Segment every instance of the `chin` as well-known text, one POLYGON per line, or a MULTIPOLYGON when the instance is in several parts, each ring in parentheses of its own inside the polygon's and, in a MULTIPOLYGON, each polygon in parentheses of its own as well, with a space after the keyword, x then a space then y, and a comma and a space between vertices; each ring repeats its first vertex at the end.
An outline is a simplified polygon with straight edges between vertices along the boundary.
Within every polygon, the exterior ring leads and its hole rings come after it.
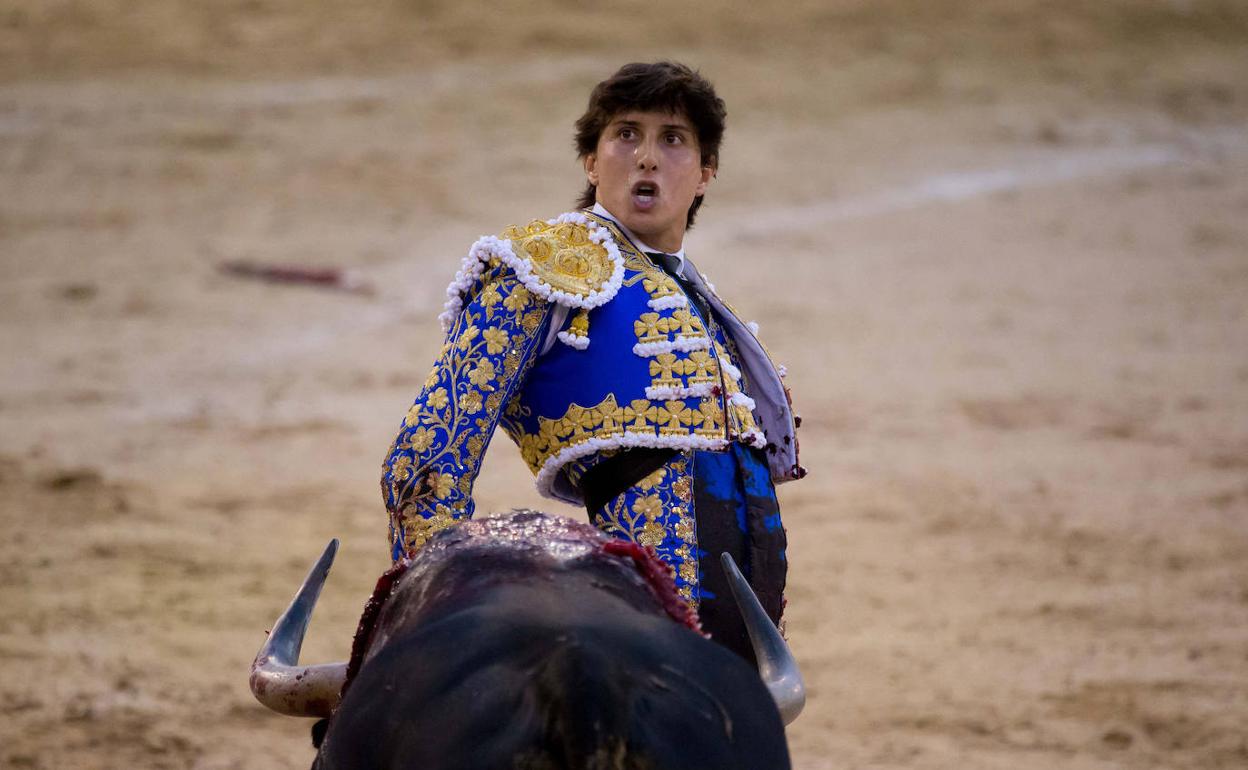
POLYGON ((665 217, 661 213, 651 211, 641 212, 631 211, 624 224, 634 233, 644 239, 644 235, 656 235, 668 232, 672 229, 673 222, 670 217, 665 217))

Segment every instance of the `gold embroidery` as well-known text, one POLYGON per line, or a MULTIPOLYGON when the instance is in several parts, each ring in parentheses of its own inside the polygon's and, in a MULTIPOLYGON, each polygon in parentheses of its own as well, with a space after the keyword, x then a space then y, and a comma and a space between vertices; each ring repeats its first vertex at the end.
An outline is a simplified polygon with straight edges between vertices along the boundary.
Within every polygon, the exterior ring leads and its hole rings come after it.
POLYGON ((472 346, 472 342, 480 332, 477 326, 473 325, 469 325, 466 329, 464 329, 455 344, 458 349, 462 351, 466 351, 472 346))
POLYGON ((694 533, 692 523, 690 519, 681 517, 674 530, 677 538, 686 541, 693 539, 694 533))
POLYGON ((450 509, 445 505, 438 505, 433 516, 425 518, 414 511, 403 517, 403 539, 405 546, 410 550, 418 549, 426 543, 433 535, 455 523, 455 519, 450 509))
POLYGON ((667 464, 619 495, 600 510, 591 512, 592 521, 603 531, 654 549, 663 562, 673 568, 678 577, 677 589, 684 598, 694 603, 698 575, 696 526, 686 507, 680 503, 674 491, 679 484, 691 484, 691 466, 685 455, 678 455, 667 464))
POLYGON ((636 335, 641 343, 653 343, 667 341, 670 328, 670 319, 661 317, 659 313, 649 312, 641 315, 639 319, 634 322, 634 330, 636 335))
POLYGON ((677 295, 682 292, 676 282, 664 273, 659 277, 643 274, 643 286, 647 293, 653 298, 659 298, 677 295))
POLYGON ((634 400, 624 411, 623 420, 628 422, 627 429, 636 433, 648 433, 654 430, 653 426, 660 413, 660 408, 647 400, 634 400))
POLYGON ((678 436, 687 434, 686 426, 692 426, 703 421, 704 417, 701 412, 688 408, 683 401, 670 401, 665 403, 662 411, 659 416, 661 421, 659 428, 660 435, 667 435, 678 436))
POLYGON ((406 481, 410 476, 412 461, 410 457, 405 455, 400 455, 393 460, 390 471, 395 481, 406 481))
POLYGON ((702 414, 704 429, 696 432, 701 435, 719 435, 724 425, 724 418, 719 400, 703 399, 699 405, 699 409, 702 414))
POLYGON ((406 427, 411 427, 417 424, 418 418, 421 411, 418 405, 414 404, 407 412, 404 419, 404 423, 406 427))
POLYGON ((662 524, 657 521, 650 520, 643 526, 641 531, 638 536, 637 542, 641 545, 656 548, 662 543, 666 535, 666 531, 662 524))
POLYGON ((500 353, 506 348, 509 338, 508 333, 501 329, 490 327, 483 332, 483 336, 487 344, 486 349, 487 353, 494 355, 500 353))
POLYGON ((493 364, 489 359, 482 359, 477 364, 469 373, 468 377, 469 381, 485 390, 490 391, 495 389, 491 383, 498 377, 493 364))
POLYGON ((549 304, 536 302, 509 268, 494 261, 491 273, 482 277, 479 292, 467 294, 467 302, 455 320, 423 392, 404 419, 404 426, 391 449, 383 478, 395 541, 394 558, 420 547, 431 535, 472 512, 471 491, 488 439, 504 403, 515 394, 522 369, 539 342, 538 335, 523 328, 539 329, 549 311, 549 304))
POLYGON ((633 505, 634 512, 648 519, 654 519, 661 515, 662 511, 662 504, 660 498, 654 495, 639 497, 633 505))
POLYGON ((684 365, 683 361, 678 360, 676 355, 672 353, 663 353, 652 358, 649 365, 649 372, 652 379, 651 385, 655 387, 678 387, 682 384, 680 380, 674 377, 674 372, 683 371, 684 365))
POLYGON ((683 336, 705 336, 705 328, 699 318, 687 308, 678 308, 673 311, 669 324, 670 330, 674 331, 683 336))
POLYGON ((504 300, 503 304, 506 309, 514 313, 527 308, 532 301, 531 295, 525 287, 521 286, 517 286, 504 300))
POLYGON ((589 325, 588 311, 582 308, 573 317, 569 327, 569 331, 573 336, 582 337, 588 337, 589 325))
POLYGON ((425 427, 420 427, 411 433, 407 446, 410 446, 414 452, 419 453, 427 449, 433 442, 435 437, 433 432, 425 427))
POLYGON ((545 313, 538 310, 526 312, 520 322, 526 333, 531 334, 536 331, 545 317, 545 313))
POLYGON ((469 390, 460 396, 458 403, 460 410, 468 414, 474 414, 481 411, 483 404, 480 392, 476 390, 469 390))
POLYGON ((677 497, 683 501, 688 502, 691 498, 691 482, 687 476, 676 481, 673 486, 673 490, 677 497))
MULTIPOLYGON (((691 414, 682 414, 677 422, 668 415, 660 417, 653 409, 646 411, 633 430, 644 432, 656 422, 664 426, 660 432, 676 435, 678 424, 695 427, 695 435, 711 438, 734 437, 759 430, 750 409, 730 402, 731 397, 743 390, 742 384, 719 365, 720 360, 732 360, 724 346, 717 341, 713 344, 713 352, 697 350, 684 354, 674 351, 653 356, 648 369, 655 388, 721 384, 719 398, 703 398, 698 407, 698 419, 691 414), (677 375, 685 377, 684 383, 677 379, 677 375)), ((639 343, 673 342, 675 337, 715 337, 690 307, 679 307, 667 314, 660 312, 643 313, 633 325, 639 343)), ((609 223, 604 223, 615 235, 626 269, 624 285, 631 286, 640 281, 652 300, 680 293, 679 287, 673 279, 640 253, 609 223)))
POLYGON ((528 260, 536 277, 544 283, 558 290, 583 297, 600 290, 609 282, 615 267, 605 247, 590 240, 588 227, 575 223, 550 224, 536 220, 525 227, 510 227, 501 236, 511 240, 515 254, 528 260))
POLYGON ((504 377, 509 381, 519 368, 522 359, 518 351, 513 349, 508 351, 504 359, 504 377))
POLYGON ((719 379, 719 369, 717 361, 706 350, 697 350, 689 353, 687 358, 682 361, 682 367, 680 373, 687 376, 687 380, 690 385, 712 383, 719 379))
POLYGON ((446 407, 449 401, 446 389, 439 387, 429 394, 427 401, 428 405, 432 407, 436 410, 440 410, 446 407))
POLYGON ((428 487, 438 499, 445 499, 455 487, 456 478, 450 474, 434 471, 428 474, 427 481, 428 487))
POLYGON ((667 472, 665 468, 660 468, 637 482, 636 487, 643 491, 648 491, 652 489, 657 485, 662 483, 665 477, 667 472))
MULTIPOLYGON (((503 396, 502 393, 495 391, 488 396, 485 403, 487 410, 492 413, 497 412, 503 396)), ((512 372, 507 372, 505 366, 505 377, 509 379, 512 372)))
POLYGON ((535 474, 548 458, 569 447, 594 437, 603 438, 627 432, 653 436, 658 435, 683 436, 691 433, 708 438, 724 438, 726 434, 725 416, 716 397, 701 398, 695 410, 680 400, 658 403, 643 399, 634 400, 621 407, 612 393, 598 404, 588 407, 571 404, 562 418, 554 419, 539 417, 537 434, 519 433, 518 428, 510 433, 518 444, 523 458, 535 474))
POLYGON ((625 273, 622 286, 632 287, 641 281, 648 294, 655 296, 669 295, 679 293, 679 287, 668 275, 658 268, 645 256, 634 248, 628 240, 612 221, 604 219, 597 219, 600 226, 606 227, 610 231, 624 261, 625 273))
POLYGON ((480 299, 481 304, 486 308, 490 308, 502 301, 502 297, 498 290, 498 282, 494 281, 486 285, 481 292, 480 299))

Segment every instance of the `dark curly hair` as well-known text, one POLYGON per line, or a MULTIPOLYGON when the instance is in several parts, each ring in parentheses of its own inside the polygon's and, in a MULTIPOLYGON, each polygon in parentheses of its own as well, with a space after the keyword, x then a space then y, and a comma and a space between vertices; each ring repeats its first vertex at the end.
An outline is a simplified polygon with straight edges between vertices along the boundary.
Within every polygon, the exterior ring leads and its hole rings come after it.
MULTIPOLYGON (((601 133, 616 115, 631 110, 667 112, 686 116, 696 132, 703 166, 718 169, 719 151, 725 128, 726 109, 723 100, 717 96, 711 83, 696 71, 683 64, 666 61, 653 63, 629 63, 593 89, 585 112, 576 122, 575 145, 580 159, 596 151, 601 133)), ((596 185, 588 183, 577 204, 581 209, 593 206, 596 200, 596 185)), ((704 199, 699 194, 694 200, 687 214, 687 227, 692 227, 696 213, 704 199)))

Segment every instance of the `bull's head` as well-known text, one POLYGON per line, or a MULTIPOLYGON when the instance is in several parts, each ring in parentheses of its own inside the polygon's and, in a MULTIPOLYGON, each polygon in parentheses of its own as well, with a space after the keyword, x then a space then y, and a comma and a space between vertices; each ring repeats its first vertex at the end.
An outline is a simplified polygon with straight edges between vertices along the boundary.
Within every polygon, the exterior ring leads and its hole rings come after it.
MULTIPOLYGON (((452 557, 487 541, 488 554, 511 551, 531 555, 537 552, 547 561, 566 563, 593 558, 601 566, 605 559, 618 574, 631 574, 630 581, 649 593, 656 613, 667 612, 680 621, 682 609, 663 597, 665 573, 646 576, 647 564, 607 544, 619 544, 588 526, 539 514, 518 512, 509 518, 485 519, 458 526, 431 541, 410 561, 404 560, 384 578, 365 613, 353 655, 351 675, 383 645, 395 626, 420 625, 437 612, 429 608, 448 605, 456 582, 465 577, 447 573, 456 569, 452 557), (392 590, 405 592, 405 603, 389 600, 392 590), (378 623, 378 616, 388 613, 390 621, 378 623)), ((310 617, 337 550, 338 541, 331 541, 285 612, 279 618, 252 665, 251 690, 260 702, 279 713, 300 716, 330 716, 339 704, 348 676, 348 663, 300 666, 299 654, 310 617)), ((803 681, 791 652, 729 555, 721 556, 757 656, 759 675, 774 699, 785 724, 792 722, 802 710, 805 698, 803 681)), ((488 577, 488 571, 478 568, 471 575, 488 577)))

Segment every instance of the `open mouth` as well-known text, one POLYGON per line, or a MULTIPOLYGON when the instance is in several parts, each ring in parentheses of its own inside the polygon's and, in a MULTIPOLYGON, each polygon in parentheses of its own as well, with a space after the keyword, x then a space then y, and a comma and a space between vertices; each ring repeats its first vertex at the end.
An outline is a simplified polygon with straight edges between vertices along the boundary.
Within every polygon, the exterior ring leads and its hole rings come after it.
POLYGON ((653 206, 659 194, 659 189, 656 183, 648 181, 641 181, 634 184, 631 191, 634 204, 640 208, 645 209, 649 208, 653 206))

